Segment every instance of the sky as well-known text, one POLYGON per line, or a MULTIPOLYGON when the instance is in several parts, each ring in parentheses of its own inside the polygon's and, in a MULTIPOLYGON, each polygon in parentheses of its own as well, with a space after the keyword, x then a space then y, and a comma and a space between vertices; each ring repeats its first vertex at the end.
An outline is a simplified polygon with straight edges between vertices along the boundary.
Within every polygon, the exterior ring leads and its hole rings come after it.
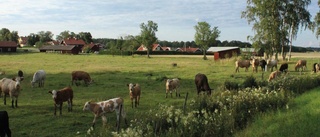
MULTIPOLYGON (((241 17, 241 12, 245 10, 247 4, 245 0, 140 0, 138 1, 130 0, 41 0, 1 0, 0 9, 0 27, 9 29, 11 31, 18 31, 19 36, 27 36, 31 33, 37 33, 40 31, 50 31, 55 35, 54 38, 62 32, 67 30, 68 31, 77 33, 82 32, 90 32, 93 38, 117 38, 128 35, 139 35, 141 31, 140 26, 141 23, 146 23, 150 20, 158 24, 158 31, 155 33, 159 40, 174 41, 193 41, 195 33, 194 25, 197 25, 197 22, 204 21, 210 24, 212 28, 217 27, 221 32, 218 40, 223 41, 229 41, 236 40, 244 42, 252 42, 247 40, 247 36, 253 36, 252 26, 248 24, 247 20, 241 17)), ((320 47, 320 44, 313 31, 301 29, 298 33, 297 39, 293 41, 293 45, 305 47, 320 47)), ((313 2, 307 7, 312 17, 312 21, 319 10, 316 0, 310 0, 313 2)))

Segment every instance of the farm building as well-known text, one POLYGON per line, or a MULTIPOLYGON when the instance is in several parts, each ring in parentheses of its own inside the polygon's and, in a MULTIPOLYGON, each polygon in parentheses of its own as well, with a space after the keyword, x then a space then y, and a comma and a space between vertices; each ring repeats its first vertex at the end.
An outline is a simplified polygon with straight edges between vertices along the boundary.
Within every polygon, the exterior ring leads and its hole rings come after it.
POLYGON ((202 52, 203 51, 199 48, 194 48, 190 47, 186 48, 185 47, 183 48, 177 48, 176 51, 181 52, 185 52, 198 53, 202 52))
POLYGON ((96 44, 95 44, 91 42, 91 43, 86 45, 82 48, 82 52, 86 52, 86 48, 89 48, 90 52, 99 52, 100 49, 100 45, 96 44))
POLYGON ((17 51, 17 47, 18 47, 17 43, 13 41, 0 41, 0 52, 16 52, 17 51))
POLYGON ((18 42, 21 48, 22 47, 27 46, 28 37, 26 36, 24 37, 19 37, 18 42))
POLYGON ((240 48, 238 47, 210 47, 210 48, 206 51, 210 53, 210 52, 212 53, 213 51, 214 55, 214 59, 216 60, 221 59, 234 57, 232 56, 236 55, 236 56, 240 54, 240 48))
MULTIPOLYGON (((153 44, 152 51, 160 51, 167 50, 168 46, 167 48, 166 46, 164 50, 160 44, 153 44)), ((147 51, 147 48, 143 45, 142 45, 136 50, 139 51, 147 51)))
POLYGON ((77 48, 75 47, 77 46, 70 46, 54 45, 46 45, 48 46, 44 46, 40 48, 39 47, 40 52, 48 52, 67 54, 79 54, 80 50, 77 48))
POLYGON ((62 45, 67 46, 75 46, 72 48, 76 48, 75 52, 76 51, 77 51, 81 52, 83 47, 84 47, 85 43, 82 39, 72 38, 68 38, 63 40, 59 43, 62 45))

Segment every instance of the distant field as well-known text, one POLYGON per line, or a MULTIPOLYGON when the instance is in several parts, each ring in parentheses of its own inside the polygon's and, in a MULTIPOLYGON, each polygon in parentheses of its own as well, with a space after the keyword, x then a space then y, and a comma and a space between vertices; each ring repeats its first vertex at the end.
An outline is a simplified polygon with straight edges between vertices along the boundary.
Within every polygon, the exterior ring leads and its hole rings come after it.
MULTIPOLYGON (((91 125, 94 116, 89 112, 83 112, 82 107, 86 101, 99 101, 108 99, 119 96, 125 98, 125 107, 129 121, 140 118, 147 117, 149 110, 157 108, 159 104, 169 105, 173 105, 177 107, 182 107, 186 93, 189 93, 189 100, 197 96, 194 81, 194 77, 198 72, 207 74, 211 88, 216 89, 221 88, 225 80, 229 80, 241 82, 248 76, 252 75, 258 80, 262 80, 266 80, 270 72, 266 72, 263 79, 261 77, 262 72, 256 73, 252 73, 251 67, 248 72, 244 72, 244 69, 240 69, 240 73, 235 73, 234 62, 236 58, 214 61, 213 58, 208 56, 209 60, 203 60, 199 57, 189 57, 179 56, 171 57, 155 56, 151 55, 151 59, 138 55, 134 57, 128 56, 94 55, 95 54, 83 55, 69 55, 42 53, 33 53, 7 54, 1 54, 0 71, 5 71, 5 74, 0 77, 14 77, 20 68, 25 74, 25 79, 22 83, 22 90, 18 102, 19 108, 13 110, 10 106, 10 100, 8 97, 6 106, 0 101, 0 110, 7 110, 10 116, 10 126, 14 137, 33 136, 49 137, 54 136, 74 137, 75 136, 85 136, 87 130, 91 125), (53 101, 48 91, 54 89, 60 89, 71 84, 71 72, 74 70, 83 70, 89 72, 95 83, 87 87, 82 85, 78 87, 72 86, 75 93, 73 112, 68 114, 66 104, 64 104, 63 109, 62 116, 53 117, 53 101), (165 98, 165 78, 175 78, 177 77, 181 79, 181 87, 180 89, 182 97, 165 98), (142 95, 139 107, 132 109, 126 84, 131 82, 138 83, 142 86, 142 95), (44 88, 31 88, 30 81, 34 72, 40 69, 44 69, 47 73, 47 77, 44 88), (171 63, 177 63, 177 67, 173 67, 171 63)), ((108 120, 107 128, 115 131, 115 113, 111 114, 107 114, 108 120)), ((289 67, 290 75, 299 75, 299 72, 293 72, 293 65, 298 58, 294 58, 289 63, 289 67)), ((98 118, 96 126, 96 132, 104 131, 102 127, 101 118, 98 118)), ((319 59, 309 58, 305 58, 310 62, 317 62, 319 59)), ((311 69, 302 73, 302 75, 311 75, 311 69)), ((307 68, 311 68, 310 63, 307 68)))

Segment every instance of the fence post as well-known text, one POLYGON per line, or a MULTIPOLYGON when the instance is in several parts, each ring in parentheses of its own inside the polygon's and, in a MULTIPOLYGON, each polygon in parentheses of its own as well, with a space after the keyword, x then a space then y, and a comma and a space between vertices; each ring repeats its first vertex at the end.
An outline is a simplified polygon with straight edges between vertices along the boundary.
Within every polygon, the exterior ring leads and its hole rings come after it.
POLYGON ((184 114, 186 110, 186 104, 188 96, 188 91, 185 98, 184 107, 183 105, 184 114))
POLYGON ((119 110, 119 115, 116 117, 118 117, 117 122, 117 132, 119 135, 120 127, 120 123, 121 119, 120 121, 121 117, 122 113, 121 115, 122 111, 122 105, 123 105, 122 103, 119 107, 120 111, 119 110))

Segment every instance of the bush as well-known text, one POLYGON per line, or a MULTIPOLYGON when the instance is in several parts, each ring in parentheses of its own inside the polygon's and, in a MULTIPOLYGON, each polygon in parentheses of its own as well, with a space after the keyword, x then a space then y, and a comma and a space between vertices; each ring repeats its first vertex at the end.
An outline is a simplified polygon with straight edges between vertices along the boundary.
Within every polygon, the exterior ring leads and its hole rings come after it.
POLYGON ((258 86, 258 85, 255 78, 251 75, 252 76, 248 76, 245 80, 242 85, 244 88, 249 88, 247 87, 252 88, 257 88, 258 86))

